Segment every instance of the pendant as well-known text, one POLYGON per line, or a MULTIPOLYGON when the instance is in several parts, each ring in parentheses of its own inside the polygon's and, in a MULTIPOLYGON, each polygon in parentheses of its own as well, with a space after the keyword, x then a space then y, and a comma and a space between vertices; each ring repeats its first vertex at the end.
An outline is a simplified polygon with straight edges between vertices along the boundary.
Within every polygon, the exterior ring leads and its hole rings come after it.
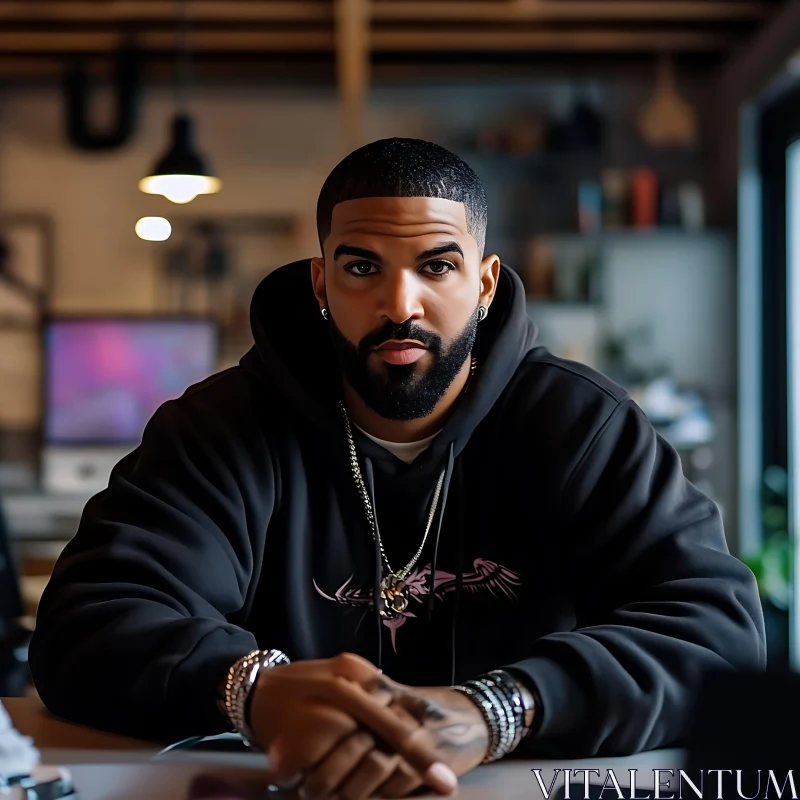
POLYGON ((391 618, 403 612, 408 605, 408 600, 403 593, 406 585, 405 581, 390 573, 380 584, 380 614, 384 617, 391 618))

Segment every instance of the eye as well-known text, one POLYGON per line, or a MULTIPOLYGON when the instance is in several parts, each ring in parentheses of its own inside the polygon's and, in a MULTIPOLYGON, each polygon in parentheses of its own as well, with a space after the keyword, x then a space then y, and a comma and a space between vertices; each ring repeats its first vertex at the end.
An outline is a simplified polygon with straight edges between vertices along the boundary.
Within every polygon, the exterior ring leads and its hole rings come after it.
POLYGON ((453 263, 443 260, 439 260, 431 262, 424 265, 423 270, 430 268, 429 274, 436 277, 445 277, 450 272, 457 268, 453 263))
POLYGON ((346 271, 355 276, 360 277, 366 276, 372 274, 377 274, 377 270, 371 271, 375 269, 373 263, 366 261, 360 261, 349 264, 345 267, 346 271))

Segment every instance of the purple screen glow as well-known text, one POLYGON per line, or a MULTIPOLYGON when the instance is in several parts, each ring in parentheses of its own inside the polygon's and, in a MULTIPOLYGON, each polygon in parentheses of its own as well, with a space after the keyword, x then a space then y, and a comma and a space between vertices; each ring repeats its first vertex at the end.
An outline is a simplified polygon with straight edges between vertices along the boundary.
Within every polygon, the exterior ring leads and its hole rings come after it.
POLYGON ((149 419, 161 404, 180 395, 191 385, 208 377, 216 367, 216 329, 214 323, 204 320, 83 320, 54 320, 45 331, 46 396, 45 401, 45 438, 50 443, 90 443, 121 444, 138 443, 149 419))

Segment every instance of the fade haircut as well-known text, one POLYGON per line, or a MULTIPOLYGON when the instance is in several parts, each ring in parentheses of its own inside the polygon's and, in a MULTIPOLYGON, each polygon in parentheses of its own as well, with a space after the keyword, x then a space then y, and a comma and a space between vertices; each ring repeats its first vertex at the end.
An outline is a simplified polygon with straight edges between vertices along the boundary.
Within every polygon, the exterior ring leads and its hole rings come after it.
POLYGON ((320 192, 317 207, 317 228, 321 248, 330 233, 334 206, 343 201, 372 197, 421 197, 446 199, 462 203, 465 208, 467 229, 476 241, 482 257, 485 246, 488 210, 486 197, 482 183, 472 168, 452 152, 436 144, 424 140, 407 138, 390 138, 376 141, 355 150, 341 161, 328 176, 320 192))

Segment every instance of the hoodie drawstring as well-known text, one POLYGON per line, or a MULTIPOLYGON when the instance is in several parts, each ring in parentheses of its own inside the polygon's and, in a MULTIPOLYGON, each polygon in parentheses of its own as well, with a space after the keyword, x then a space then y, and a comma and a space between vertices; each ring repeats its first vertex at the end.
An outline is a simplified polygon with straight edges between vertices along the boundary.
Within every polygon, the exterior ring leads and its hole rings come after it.
POLYGON ((454 606, 451 630, 451 643, 450 686, 455 685, 455 681, 457 658, 457 628, 463 584, 464 540, 465 535, 464 518, 464 490, 463 467, 461 462, 457 462, 455 466, 456 471, 457 525, 456 591, 454 601, 454 606))
POLYGON ((454 468, 454 446, 451 442, 448 452, 448 459, 445 471, 439 512, 438 516, 436 536, 434 542, 434 549, 430 572, 428 578, 428 618, 430 623, 433 613, 435 597, 435 575, 438 556, 439 545, 446 505, 447 505, 448 492, 454 468))
POLYGON ((377 668, 382 670, 382 621, 380 611, 380 597, 383 565, 381 552, 379 544, 380 533, 378 523, 378 517, 375 496, 375 489, 373 469, 371 461, 367 456, 364 460, 364 471, 367 490, 372 507, 374 525, 376 534, 373 538, 375 565, 373 592, 373 610, 377 635, 377 668))

